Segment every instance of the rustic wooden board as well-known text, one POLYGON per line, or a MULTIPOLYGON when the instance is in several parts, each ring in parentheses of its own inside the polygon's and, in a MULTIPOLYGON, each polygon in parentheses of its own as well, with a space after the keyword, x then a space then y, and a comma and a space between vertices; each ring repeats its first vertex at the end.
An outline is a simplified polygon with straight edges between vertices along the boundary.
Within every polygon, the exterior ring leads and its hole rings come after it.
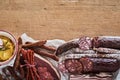
POLYGON ((68 40, 71 39, 84 35, 90 36, 105 35, 115 35, 120 36, 120 0, 0 0, 0 29, 6 30, 11 32, 17 37, 21 35, 22 33, 26 33, 30 36, 36 39, 52 39, 56 38, 68 40))
POLYGON ((107 35, 111 35, 116 36, 114 35, 120 36, 120 0, 0 0, 0 29, 6 30, 11 32, 12 33, 16 36, 16 38, 20 36, 21 34, 26 33, 30 36, 36 39, 41 39, 39 40, 48 39, 53 39, 57 38, 61 39, 68 40, 81 36, 85 35, 90 36, 107 35))

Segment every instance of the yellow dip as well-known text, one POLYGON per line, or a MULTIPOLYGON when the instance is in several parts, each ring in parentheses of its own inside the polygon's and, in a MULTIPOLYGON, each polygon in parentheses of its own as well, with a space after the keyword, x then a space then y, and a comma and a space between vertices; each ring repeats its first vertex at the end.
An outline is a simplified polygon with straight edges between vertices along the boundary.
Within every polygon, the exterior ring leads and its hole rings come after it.
POLYGON ((4 36, 1 36, 0 34, 0 39, 1 41, 0 42, 2 42, 0 46, 3 46, 1 47, 0 48, 0 61, 4 61, 10 58, 13 54, 14 49, 14 45, 10 39, 4 36))

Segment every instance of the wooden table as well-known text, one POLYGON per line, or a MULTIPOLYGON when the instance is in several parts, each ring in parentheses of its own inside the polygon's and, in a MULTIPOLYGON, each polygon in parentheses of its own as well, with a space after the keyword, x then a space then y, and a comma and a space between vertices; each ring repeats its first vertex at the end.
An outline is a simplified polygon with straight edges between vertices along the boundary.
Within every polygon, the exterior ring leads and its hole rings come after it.
POLYGON ((52 39, 57 38, 67 40, 69 40, 83 35, 88 36, 108 35, 115 35, 120 36, 120 0, 1 0, 0 3, 0 29, 6 30, 11 32, 17 37, 21 35, 22 33, 26 33, 30 36, 36 39, 41 39, 39 40, 48 39, 52 39))
POLYGON ((120 36, 120 0, 0 0, 0 29, 6 30, 11 32, 12 33, 16 36, 16 38, 20 36, 21 34, 26 33, 33 38, 42 40, 59 38, 60 39, 68 40, 79 37, 84 35, 87 36, 109 35, 116 36, 114 35, 120 36))

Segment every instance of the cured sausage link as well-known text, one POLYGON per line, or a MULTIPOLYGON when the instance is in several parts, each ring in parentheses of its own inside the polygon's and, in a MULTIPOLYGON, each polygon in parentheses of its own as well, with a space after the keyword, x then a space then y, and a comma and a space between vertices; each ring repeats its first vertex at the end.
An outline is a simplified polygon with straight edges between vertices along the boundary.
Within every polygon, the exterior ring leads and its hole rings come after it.
POLYGON ((66 59, 65 62, 65 66, 69 73, 71 74, 75 74, 88 73, 92 73, 107 72, 113 72, 117 71, 120 67, 120 64, 118 60, 114 58, 99 57, 80 57, 82 58, 72 59, 74 58, 68 59, 66 59))
POLYGON ((57 61, 59 61, 59 58, 54 54, 49 53, 44 51, 41 51, 40 48, 36 48, 32 49, 35 50, 33 51, 40 55, 43 56, 45 56, 53 59, 57 61))
POLYGON ((114 72, 118 70, 120 66, 119 61, 118 60, 114 58, 110 58, 96 57, 82 57, 82 59, 81 57, 79 61, 83 64, 83 73, 86 73, 91 72, 93 73, 96 72, 94 73, 99 72, 114 72))
POLYGON ((93 47, 98 47, 96 48, 100 47, 111 48, 116 49, 120 49, 120 37, 114 36, 115 37, 111 36, 100 36, 98 37, 94 37, 92 43, 93 43, 93 47))
POLYGON ((76 48, 80 46, 78 45, 77 41, 73 41, 65 43, 58 47, 55 53, 57 55, 63 54, 62 53, 67 51, 73 48, 76 48))
POLYGON ((90 37, 82 36, 84 37, 80 37, 78 40, 70 41, 59 46, 56 51, 55 54, 58 55, 62 54, 62 53, 67 51, 73 48, 78 48, 82 50, 88 50, 92 49, 92 39, 90 37))
POLYGON ((100 53, 101 53, 105 54, 104 53, 112 55, 110 54, 118 54, 119 55, 120 54, 120 50, 116 49, 107 48, 103 48, 99 47, 101 48, 94 48, 94 50, 100 53))

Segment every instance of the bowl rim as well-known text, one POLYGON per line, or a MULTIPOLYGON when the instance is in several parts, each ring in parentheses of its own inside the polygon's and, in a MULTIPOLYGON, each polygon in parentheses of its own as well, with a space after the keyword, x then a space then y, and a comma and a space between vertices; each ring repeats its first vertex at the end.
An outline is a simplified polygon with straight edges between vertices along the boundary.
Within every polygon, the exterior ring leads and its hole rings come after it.
MULTIPOLYGON (((11 32, 3 30, 0 30, 0 32, 4 32, 8 34, 13 38, 15 42, 12 41, 14 45, 15 46, 14 51, 11 57, 8 59, 2 62, 0 62, 0 66, 7 64, 11 61, 12 61, 12 60, 15 56, 17 53, 18 49, 18 45, 17 41, 15 37, 11 32)), ((11 40, 10 37, 9 39, 11 40)), ((7 37, 6 35, 5 37, 7 37)), ((3 36, 4 36, 4 35, 3 34, 3 36)))

